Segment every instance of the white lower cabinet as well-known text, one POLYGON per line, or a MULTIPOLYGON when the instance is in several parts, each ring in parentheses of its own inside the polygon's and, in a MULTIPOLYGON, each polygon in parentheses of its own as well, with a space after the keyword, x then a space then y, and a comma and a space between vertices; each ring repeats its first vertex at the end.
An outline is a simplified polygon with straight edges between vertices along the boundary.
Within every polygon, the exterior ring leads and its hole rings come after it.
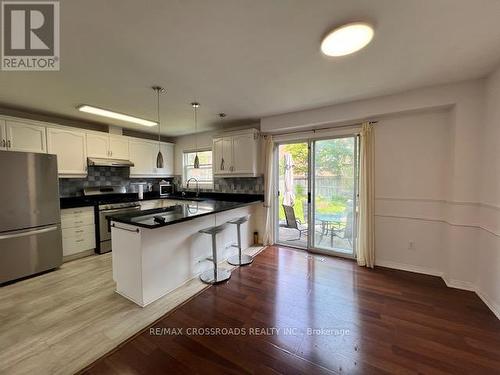
POLYGON ((65 257, 95 249, 96 245, 95 238, 94 207, 84 207, 80 208, 61 209, 61 222, 63 242, 63 256, 65 257))
POLYGON ((60 177, 72 177, 83 176, 87 175, 86 134, 82 131, 61 129, 59 128, 47 128, 47 143, 48 153, 57 155, 58 171, 60 177))

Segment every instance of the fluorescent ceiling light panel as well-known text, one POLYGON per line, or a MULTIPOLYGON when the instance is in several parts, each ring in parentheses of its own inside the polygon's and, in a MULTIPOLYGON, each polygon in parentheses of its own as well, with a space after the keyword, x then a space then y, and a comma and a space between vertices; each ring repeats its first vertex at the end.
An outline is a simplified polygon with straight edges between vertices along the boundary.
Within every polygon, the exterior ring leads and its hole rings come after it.
POLYGON ((82 105, 77 108, 78 110, 84 112, 96 115, 110 118, 114 119, 133 123, 145 126, 158 126, 157 122, 144 119, 112 111, 88 105, 82 105))
POLYGON ((338 28, 329 33, 323 40, 321 44, 321 50, 325 55, 337 57, 351 54, 360 50, 370 43, 374 35, 374 31, 372 26, 366 23, 360 23, 359 22, 345 25, 338 28))

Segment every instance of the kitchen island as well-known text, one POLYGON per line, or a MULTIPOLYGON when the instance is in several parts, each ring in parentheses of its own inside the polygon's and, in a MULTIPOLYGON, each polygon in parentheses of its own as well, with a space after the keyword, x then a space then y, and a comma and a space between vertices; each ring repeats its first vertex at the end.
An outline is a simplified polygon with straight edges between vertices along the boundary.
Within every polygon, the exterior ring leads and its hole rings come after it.
MULTIPOLYGON (((209 200, 176 202, 169 207, 134 212, 109 217, 112 237, 112 257, 113 277, 116 283, 116 292, 141 306, 145 306, 170 292, 214 265, 208 259, 212 252, 210 238, 198 231, 208 227, 223 224, 232 219, 250 214, 250 220, 242 226, 242 245, 244 249, 253 245, 253 233, 257 231, 262 232, 259 227, 262 203, 260 199, 238 202, 209 200)), ((237 241, 236 226, 230 225, 216 237, 219 258, 222 262, 237 251, 232 245, 237 241)))

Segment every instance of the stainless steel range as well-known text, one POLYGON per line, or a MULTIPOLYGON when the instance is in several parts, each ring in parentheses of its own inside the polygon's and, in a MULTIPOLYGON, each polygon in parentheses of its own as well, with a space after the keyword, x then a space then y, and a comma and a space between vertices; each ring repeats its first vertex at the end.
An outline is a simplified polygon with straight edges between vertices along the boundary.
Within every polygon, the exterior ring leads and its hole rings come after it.
POLYGON ((101 254, 109 252, 112 248, 111 243, 111 230, 109 221, 107 220, 107 216, 118 213, 123 213, 140 210, 141 207, 136 197, 128 199, 125 187, 119 186, 107 186, 105 187, 92 187, 84 189, 84 195, 89 196, 101 195, 103 203, 98 205, 98 226, 98 233, 99 245, 96 251, 101 254))

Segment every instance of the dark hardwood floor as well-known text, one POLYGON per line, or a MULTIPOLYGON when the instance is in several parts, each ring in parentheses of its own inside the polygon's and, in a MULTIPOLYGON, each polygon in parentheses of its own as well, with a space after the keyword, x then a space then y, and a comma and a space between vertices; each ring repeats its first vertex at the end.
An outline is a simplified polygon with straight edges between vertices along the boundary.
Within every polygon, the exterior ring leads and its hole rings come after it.
POLYGON ((394 374, 500 374, 500 322, 474 293, 448 288, 440 278, 380 268, 374 270, 358 267, 353 261, 316 255, 281 247, 269 247, 256 257, 252 265, 235 270, 227 283, 209 288, 156 323, 152 328, 179 328, 183 334, 171 330, 164 335, 154 335, 147 329, 86 369, 85 374, 279 374, 328 374, 332 373, 361 374, 389 373, 394 374), (208 330, 218 328, 233 329, 232 335, 211 335, 211 331, 196 335, 187 331, 192 328, 208 330), (279 328, 278 332, 272 332, 270 328, 279 328), (237 328, 246 333, 238 335, 237 328), (307 329, 323 330, 311 332, 307 329))

